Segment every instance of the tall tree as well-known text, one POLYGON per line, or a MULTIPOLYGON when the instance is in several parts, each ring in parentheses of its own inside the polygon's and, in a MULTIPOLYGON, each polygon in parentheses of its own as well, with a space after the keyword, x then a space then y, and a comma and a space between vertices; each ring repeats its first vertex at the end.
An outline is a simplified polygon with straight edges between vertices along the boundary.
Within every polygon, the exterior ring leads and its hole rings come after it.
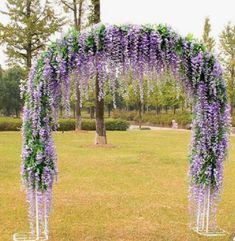
POLYGON ((222 62, 224 66, 224 73, 228 86, 228 90, 230 102, 231 110, 231 114, 233 114, 233 110, 235 102, 235 25, 232 26, 229 22, 225 27, 220 36, 220 45, 221 53, 220 57, 222 62))
MULTIPOLYGON (((73 16, 73 25, 75 29, 79 32, 81 31, 82 27, 82 20, 83 12, 84 0, 59 0, 62 4, 66 12, 72 12, 73 16)), ((75 113, 76 119, 75 130, 81 130, 81 105, 80 101, 81 95, 79 85, 80 84, 75 81, 74 80, 75 84, 76 102, 75 107, 75 113)), ((74 76, 75 78, 77 77, 75 76, 74 76)))
POLYGON ((0 66, 0 79, 2 79, 3 74, 3 70, 1 64, 0 66))
POLYGON ((212 52, 214 48, 215 44, 215 42, 214 38, 210 36, 211 30, 211 26, 209 17, 206 17, 204 25, 204 29, 202 38, 203 42, 209 51, 212 52))
POLYGON ((20 67, 16 66, 14 67, 9 69, 3 72, 2 76, 0 76, 0 109, 6 116, 14 115, 19 118, 20 111, 22 107, 22 101, 20 97, 20 90, 19 85, 21 80, 23 76, 23 71, 20 67))
POLYGON ((101 20, 100 4, 100 0, 91 0, 92 5, 91 6, 90 10, 90 14, 89 18, 90 24, 95 24, 100 22, 101 20))
POLYGON ((141 129, 142 125, 142 119, 143 115, 144 105, 147 104, 147 83, 145 78, 143 88, 143 98, 141 98, 140 94, 140 90, 139 86, 135 86, 135 88, 132 83, 129 83, 129 85, 127 89, 128 94, 127 95, 124 99, 127 105, 132 106, 138 111, 138 117, 139 129, 141 129))
POLYGON ((36 55, 38 51, 44 47, 49 37, 54 33, 59 30, 64 23, 64 19, 58 17, 51 6, 49 1, 47 0, 43 8, 41 5, 40 0, 7 0, 7 11, 1 13, 8 16, 10 20, 8 24, 4 25, 0 24, 0 42, 7 44, 6 53, 10 60, 15 59, 26 65, 28 69, 31 67, 32 62, 32 58, 36 55))
MULTIPOLYGON (((100 88, 99 84, 99 80, 98 71, 96 76, 95 83, 95 90, 96 96, 95 100, 96 118, 96 134, 95 143, 98 144, 107 144, 106 130, 105 126, 104 117, 104 99, 99 99, 100 88)), ((100 0, 91 0, 92 4, 90 21, 92 21, 94 25, 95 24, 99 23, 101 21, 100 4, 100 0)))
POLYGON ((66 13, 72 12, 73 16, 73 24, 74 28, 78 31, 81 31, 82 24, 82 20, 83 10, 84 0, 59 0, 59 1, 63 6, 64 9, 66 13))

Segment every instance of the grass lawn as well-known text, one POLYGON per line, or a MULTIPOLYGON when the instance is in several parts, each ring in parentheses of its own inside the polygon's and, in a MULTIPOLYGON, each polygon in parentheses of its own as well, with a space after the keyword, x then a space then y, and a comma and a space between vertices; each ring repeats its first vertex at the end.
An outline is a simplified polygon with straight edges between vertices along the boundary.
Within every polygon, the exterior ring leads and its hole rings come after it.
MULTIPOLYGON (((50 241, 199 241, 213 240, 224 241, 229 240, 229 235, 235 231, 235 161, 235 137, 231 137, 230 153, 229 158, 225 165, 225 179, 224 190, 218 213, 218 224, 230 233, 227 237, 209 238, 201 237, 189 230, 188 225, 188 162, 187 157, 190 138, 190 132, 178 131, 130 131, 128 132, 108 132, 108 141, 110 146, 97 148, 92 145, 94 138, 94 132, 75 133, 71 132, 59 133, 54 134, 57 146, 58 162, 60 172, 58 183, 54 185, 53 208, 50 218, 50 241)), ((28 231, 27 212, 27 205, 24 191, 21 191, 21 180, 19 174, 20 168, 21 136, 20 132, 0 132, 0 241, 10 241, 13 233, 28 231)))

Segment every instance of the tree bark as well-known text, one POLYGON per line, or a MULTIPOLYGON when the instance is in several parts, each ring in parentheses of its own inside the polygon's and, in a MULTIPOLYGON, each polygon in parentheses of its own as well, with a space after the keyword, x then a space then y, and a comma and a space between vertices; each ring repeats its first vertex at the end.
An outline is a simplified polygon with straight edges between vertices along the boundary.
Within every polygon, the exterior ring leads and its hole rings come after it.
MULTIPOLYGON (((26 62, 28 70, 30 70, 32 63, 32 40, 31 42, 32 38, 31 33, 27 33, 27 40, 26 57, 26 62)), ((31 14, 31 0, 27 0, 26 7, 26 15, 28 19, 30 18, 31 14)))
MULTIPOLYGON (((77 0, 73 0, 73 8, 74 22, 74 26, 77 31, 80 31, 80 25, 78 23, 78 18, 81 17, 77 15, 77 0)), ((80 2, 79 5, 80 7, 80 2)))
POLYGON ((139 111, 139 128, 141 131, 142 123, 142 109, 143 105, 140 101, 139 103, 139 109, 138 107, 139 111))
MULTIPOLYGON (((96 131, 95 144, 107 144, 106 132, 104 118, 104 101, 103 99, 99 100, 99 95, 100 89, 99 82, 98 73, 97 73, 95 81, 95 86, 96 98, 95 102, 96 116, 96 131)), ((92 0, 93 8, 94 8, 93 17, 93 23, 96 24, 100 22, 100 0, 92 0)))
MULTIPOLYGON (((81 26, 82 10, 83 0, 73 0, 73 6, 74 22, 74 26, 76 30, 80 32, 81 30, 81 26), (77 1, 79 1, 79 6, 77 10, 77 7, 77 1)), ((77 131, 81 130, 81 122, 82 118, 81 113, 81 104, 80 97, 81 95, 79 86, 77 86, 78 84, 77 82, 75 89, 76 87, 76 99, 75 112, 76 120, 75 127, 75 131, 77 131)))
POLYGON ((76 99, 77 97, 76 101, 75 110, 76 121, 75 126, 75 130, 77 131, 81 130, 81 113, 80 98, 80 90, 78 84, 76 84, 76 99))
POLYGON ((92 0, 92 2, 94 10, 94 14, 93 18, 94 24, 96 24, 100 22, 101 21, 100 16, 100 0, 92 0))
POLYGON ((104 118, 104 100, 103 98, 99 100, 99 94, 100 90, 98 74, 97 72, 96 77, 96 86, 95 90, 96 94, 96 131, 95 144, 103 144, 101 145, 107 144, 106 132, 104 118))
POLYGON ((60 107, 60 117, 63 118, 63 108, 61 104, 60 107))
MULTIPOLYGON (((235 72, 233 67, 232 66, 231 73, 231 87, 230 102, 230 110, 231 116, 233 116, 234 100, 234 88, 235 76, 235 72)), ((233 60, 233 55, 232 58, 233 60)))
POLYGON ((90 108, 90 119, 94 119, 95 109, 94 105, 93 107, 92 105, 90 108))
POLYGON ((111 113, 111 104, 109 104, 107 105, 108 111, 108 116, 110 119, 111 113))
POLYGON ((16 108, 15 110, 16 118, 19 118, 19 110, 16 108))
POLYGON ((32 57, 31 44, 29 44, 27 50, 27 66, 28 70, 30 70, 32 63, 32 57))
POLYGON ((173 113, 176 114, 176 106, 174 104, 173 109, 173 113))
POLYGON ((232 117, 233 115, 233 101, 231 101, 230 106, 230 111, 232 117))

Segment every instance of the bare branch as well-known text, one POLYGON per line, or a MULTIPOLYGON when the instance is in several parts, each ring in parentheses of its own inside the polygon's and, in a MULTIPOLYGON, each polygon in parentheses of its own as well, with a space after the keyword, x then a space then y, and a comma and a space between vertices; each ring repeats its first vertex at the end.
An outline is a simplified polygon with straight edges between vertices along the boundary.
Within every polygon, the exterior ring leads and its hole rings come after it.
POLYGON ((45 46, 42 44, 39 45, 34 48, 32 48, 32 52, 34 52, 34 51, 39 49, 45 46))
POLYGON ((69 5, 66 1, 62 0, 61 0, 62 4, 63 4, 68 8, 73 11, 74 11, 74 8, 69 5))

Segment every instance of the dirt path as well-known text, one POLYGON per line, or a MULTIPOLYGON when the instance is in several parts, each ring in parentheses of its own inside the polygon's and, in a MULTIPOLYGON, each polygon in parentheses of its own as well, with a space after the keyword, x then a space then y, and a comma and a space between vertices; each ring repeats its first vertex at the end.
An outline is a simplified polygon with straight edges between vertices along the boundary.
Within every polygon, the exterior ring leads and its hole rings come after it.
MULTIPOLYGON (((175 129, 167 127, 163 127, 149 126, 143 125, 142 128, 148 130, 152 130, 156 131, 159 130, 174 131, 184 131, 188 132, 192 130, 182 129, 175 129)), ((132 131, 137 131, 139 130, 139 126, 137 125, 130 125, 129 129, 127 130, 132 131)), ((232 133, 231 136, 235 136, 235 133, 232 133)))
MULTIPOLYGON (((149 126, 143 125, 142 127, 143 129, 154 130, 163 130, 178 131, 190 131, 192 130, 180 129, 175 129, 167 127, 163 127, 149 126)), ((139 126, 137 125, 130 125, 129 129, 127 129, 131 131, 135 130, 139 130, 139 126)))

